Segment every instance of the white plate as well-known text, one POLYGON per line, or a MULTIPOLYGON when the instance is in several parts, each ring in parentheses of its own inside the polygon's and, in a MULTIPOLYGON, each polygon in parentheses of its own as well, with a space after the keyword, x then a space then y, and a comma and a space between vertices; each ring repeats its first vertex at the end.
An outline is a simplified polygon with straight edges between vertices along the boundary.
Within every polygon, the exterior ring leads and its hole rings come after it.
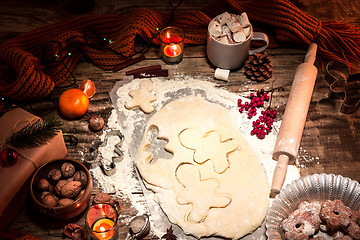
POLYGON ((269 240, 278 240, 285 239, 283 231, 281 229, 280 225, 283 219, 287 218, 289 214, 295 210, 300 202, 305 201, 319 201, 339 199, 343 201, 344 204, 354 210, 360 209, 360 184, 356 181, 347 178, 340 175, 328 174, 312 174, 294 181, 283 189, 280 192, 273 201, 268 211, 266 218, 266 235, 269 240))

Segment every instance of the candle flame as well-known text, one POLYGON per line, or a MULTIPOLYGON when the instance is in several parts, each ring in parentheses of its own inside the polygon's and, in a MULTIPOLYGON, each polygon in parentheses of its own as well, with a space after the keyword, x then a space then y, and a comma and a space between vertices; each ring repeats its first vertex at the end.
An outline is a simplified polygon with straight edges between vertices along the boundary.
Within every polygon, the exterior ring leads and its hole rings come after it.
POLYGON ((168 31, 166 34, 167 39, 168 38, 170 38, 170 33, 168 31))

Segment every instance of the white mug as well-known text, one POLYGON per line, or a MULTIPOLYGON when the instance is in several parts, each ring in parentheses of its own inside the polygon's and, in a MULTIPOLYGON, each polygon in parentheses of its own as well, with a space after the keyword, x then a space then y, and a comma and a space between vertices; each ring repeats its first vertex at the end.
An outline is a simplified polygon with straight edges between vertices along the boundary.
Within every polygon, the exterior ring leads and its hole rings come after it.
POLYGON ((230 70, 238 68, 244 64, 249 55, 252 55, 256 52, 260 52, 264 50, 268 47, 269 42, 269 38, 265 33, 257 32, 253 32, 252 26, 250 24, 251 32, 245 41, 240 43, 230 44, 222 43, 218 41, 212 36, 210 34, 208 25, 207 42, 207 56, 211 63, 215 66, 219 68, 230 70), (265 42, 265 45, 255 49, 250 50, 250 44, 252 40, 263 41, 265 42))

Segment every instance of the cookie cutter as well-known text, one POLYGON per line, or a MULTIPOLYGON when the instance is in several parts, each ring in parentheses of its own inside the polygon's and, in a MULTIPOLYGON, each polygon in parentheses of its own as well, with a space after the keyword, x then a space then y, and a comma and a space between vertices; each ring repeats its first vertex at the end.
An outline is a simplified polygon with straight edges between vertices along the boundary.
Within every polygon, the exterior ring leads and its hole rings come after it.
POLYGON ((351 114, 355 112, 360 102, 360 73, 350 74, 350 70, 346 64, 340 61, 332 61, 327 64, 326 69, 325 79, 330 85, 330 90, 329 94, 331 97, 335 95, 342 99, 341 107, 340 108, 340 112, 344 114, 351 114))
POLYGON ((96 140, 92 142, 92 148, 90 149, 90 153, 85 154, 84 159, 85 164, 90 165, 90 168, 94 168, 100 166, 104 173, 108 176, 109 176, 113 175, 116 171, 116 164, 114 163, 122 161, 124 153, 121 150, 122 143, 123 145, 124 138, 123 134, 118 130, 113 130, 105 134, 104 140, 102 143, 100 140, 96 140), (115 147, 114 152, 116 155, 112 157, 110 164, 109 165, 108 161, 104 161, 103 157, 101 155, 98 150, 99 147, 105 147, 108 145, 108 141, 111 136, 118 136, 120 140, 114 147, 115 147))

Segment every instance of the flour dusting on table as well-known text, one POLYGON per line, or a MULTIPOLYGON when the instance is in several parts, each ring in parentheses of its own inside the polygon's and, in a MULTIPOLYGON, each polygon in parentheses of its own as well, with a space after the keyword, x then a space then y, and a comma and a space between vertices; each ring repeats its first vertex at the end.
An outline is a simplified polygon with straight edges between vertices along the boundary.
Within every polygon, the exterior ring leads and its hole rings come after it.
MULTIPOLYGON (((136 152, 141 140, 148 119, 168 103, 178 98, 190 95, 197 95, 202 97, 211 102, 217 103, 230 110, 232 119, 236 126, 242 133, 252 148, 254 153, 259 159, 265 171, 270 184, 276 163, 272 158, 272 154, 276 140, 277 134, 274 129, 279 129, 281 122, 279 121, 274 122, 272 132, 261 140, 255 136, 251 136, 250 133, 254 119, 248 119, 246 114, 238 112, 237 101, 241 97, 245 102, 247 99, 223 89, 216 87, 214 83, 187 76, 177 76, 170 80, 155 78, 150 79, 153 83, 153 93, 157 97, 156 101, 152 103, 155 109, 153 113, 147 114, 138 109, 134 110, 129 110, 124 107, 124 103, 130 99, 128 92, 132 89, 137 89, 140 83, 144 79, 133 79, 135 80, 117 82, 112 92, 112 97, 114 108, 108 122, 109 129, 114 130, 120 130, 124 136, 124 142, 122 146, 122 150, 124 154, 124 159, 116 165, 117 172, 112 176, 105 176, 99 167, 91 170, 95 178, 100 184, 104 192, 113 193, 119 196, 129 199, 134 208, 141 214, 145 213, 146 209, 132 193, 141 191, 141 187, 137 178, 132 159, 136 152)), ((290 165, 288 171, 284 186, 299 178, 300 176, 298 168, 290 165)), ((111 160, 113 149, 116 142, 116 138, 110 146, 98 150, 105 159, 111 160)))

